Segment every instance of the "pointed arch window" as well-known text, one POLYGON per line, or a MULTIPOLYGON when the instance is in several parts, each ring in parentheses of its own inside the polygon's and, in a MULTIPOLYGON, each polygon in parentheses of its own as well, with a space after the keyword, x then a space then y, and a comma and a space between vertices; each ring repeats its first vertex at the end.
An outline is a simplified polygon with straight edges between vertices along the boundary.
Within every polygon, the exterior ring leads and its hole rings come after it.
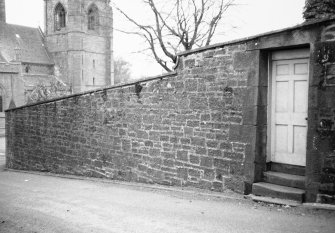
POLYGON ((55 25, 55 30, 61 30, 61 29, 66 27, 66 13, 65 9, 61 3, 58 3, 55 9, 54 17, 55 25))
POLYGON ((88 29, 91 30, 96 30, 98 28, 99 24, 99 14, 98 9, 95 4, 94 4, 90 6, 88 10, 88 29))

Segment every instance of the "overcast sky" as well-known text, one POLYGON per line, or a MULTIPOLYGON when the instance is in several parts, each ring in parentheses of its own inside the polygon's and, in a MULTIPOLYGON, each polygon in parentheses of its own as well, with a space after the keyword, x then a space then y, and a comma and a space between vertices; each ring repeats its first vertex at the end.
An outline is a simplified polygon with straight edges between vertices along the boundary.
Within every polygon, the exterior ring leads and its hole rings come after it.
MULTIPOLYGON (((302 15, 305 0, 236 0, 241 5, 233 8, 225 18, 228 26, 238 26, 233 30, 227 27, 227 33, 214 42, 223 42, 249 36, 295 25, 303 22, 302 15)), ((114 55, 122 57, 132 64, 132 74, 135 78, 159 74, 163 71, 152 59, 144 55, 135 53, 145 46, 139 38, 133 36, 125 35, 114 30, 114 55)), ((7 18, 7 23, 36 27, 40 26, 42 29, 44 24, 43 19, 43 0, 6 0, 7 18)), ((116 4, 130 15, 139 18, 145 17, 146 11, 141 3, 142 0, 113 0, 116 4)), ((114 28, 123 28, 128 26, 123 17, 122 17, 114 10, 114 28)))

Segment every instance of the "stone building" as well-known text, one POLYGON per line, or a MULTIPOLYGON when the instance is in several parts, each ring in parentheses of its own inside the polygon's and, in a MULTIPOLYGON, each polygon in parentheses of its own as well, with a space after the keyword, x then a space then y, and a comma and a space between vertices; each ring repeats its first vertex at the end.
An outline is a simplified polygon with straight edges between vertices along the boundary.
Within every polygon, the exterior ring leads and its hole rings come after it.
POLYGON ((11 103, 15 106, 21 106, 27 102, 27 94, 38 82, 49 83, 56 74, 66 84, 67 84, 73 93, 111 85, 113 84, 113 57, 112 10, 109 4, 109 0, 97 0, 93 1, 87 0, 76 1, 72 0, 45 0, 45 30, 44 34, 39 28, 33 28, 10 24, 6 23, 5 0, 0 0, 0 81, 2 97, 2 102, 0 110, 7 109, 11 103), (14 77, 11 82, 9 77, 14 77))
POLYGON ((114 71, 113 66, 113 34, 112 27, 113 21, 112 9, 109 5, 110 0, 49 0, 45 0, 45 39, 47 48, 55 62, 56 66, 58 66, 64 82, 71 86, 74 93, 93 89, 99 87, 109 86, 113 84, 114 71))
POLYGON ((37 84, 43 84, 47 86, 57 79, 63 81, 73 93, 112 85, 114 76, 113 65, 113 57, 112 10, 109 4, 109 0, 60 0, 45 0, 45 32, 43 33, 40 28, 33 28, 10 24, 6 23, 5 0, 0 0, 0 146, 4 138, 4 110, 9 108, 23 105, 27 103, 28 95, 37 84))
POLYGON ((13 107, 24 105, 27 101, 27 95, 37 84, 42 83, 46 84, 50 83, 53 79, 54 62, 44 45, 44 40, 40 29, 8 24, 6 23, 5 8, 5 1, 1 0, 0 3, 0 146, 0 151, 4 151, 4 110, 13 107))

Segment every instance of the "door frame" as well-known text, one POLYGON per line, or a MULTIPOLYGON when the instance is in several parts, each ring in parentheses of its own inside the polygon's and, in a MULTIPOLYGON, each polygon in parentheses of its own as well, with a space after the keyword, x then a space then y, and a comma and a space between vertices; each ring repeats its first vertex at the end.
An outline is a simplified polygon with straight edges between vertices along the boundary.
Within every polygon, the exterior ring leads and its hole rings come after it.
MULTIPOLYGON (((267 107, 268 105, 267 112, 267 134, 266 159, 266 163, 270 163, 272 155, 271 156, 272 148, 272 112, 273 108, 272 99, 272 84, 273 68, 272 70, 273 61, 284 60, 305 59, 309 59, 308 63, 309 63, 308 79, 307 84, 308 82, 307 99, 307 106, 309 106, 309 100, 310 78, 310 61, 311 63, 310 54, 310 50, 309 46, 304 48, 292 49, 274 50, 269 52, 268 61, 268 84, 267 107)), ((307 130, 308 132, 308 120, 307 122, 307 130)), ((308 108, 307 110, 307 118, 308 116, 308 108)), ((307 133, 306 134, 306 142, 307 140, 307 133)), ((307 147, 306 152, 305 157, 307 153, 307 147)))

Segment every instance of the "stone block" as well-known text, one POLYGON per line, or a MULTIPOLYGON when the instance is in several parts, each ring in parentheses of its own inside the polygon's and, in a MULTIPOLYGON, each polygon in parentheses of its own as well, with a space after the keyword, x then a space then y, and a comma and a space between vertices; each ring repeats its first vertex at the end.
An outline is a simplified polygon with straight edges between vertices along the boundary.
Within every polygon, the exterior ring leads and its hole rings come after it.
POLYGON ((229 131, 229 140, 233 141, 249 143, 253 145, 256 143, 256 136, 257 128, 256 126, 240 125, 231 125, 229 131))
POLYGON ((190 155, 190 163, 192 164, 196 164, 197 166, 200 162, 200 157, 195 155, 190 155))
POLYGON ((169 136, 163 135, 161 136, 160 137, 160 141, 163 142, 168 142, 169 140, 169 136))
POLYGON ((225 102, 222 98, 218 98, 210 97, 209 100, 209 109, 212 111, 220 111, 224 110, 225 106, 225 102))
POLYGON ((255 50, 256 51, 238 51, 233 53, 233 66, 234 70, 238 70, 238 71, 250 69, 254 68, 258 61, 259 57, 259 51, 255 50))
POLYGON ((222 116, 221 112, 214 112, 216 113, 212 113, 211 116, 211 121, 216 122, 221 122, 222 120, 222 116))
POLYGON ((215 174, 214 169, 204 169, 204 174, 203 178, 206 180, 210 180, 210 181, 214 180, 215 176, 215 174))
POLYGON ((210 148, 217 148, 219 144, 219 141, 213 140, 208 141, 206 142, 206 146, 210 148))
POLYGON ((208 156, 213 157, 221 157, 222 155, 222 154, 221 150, 209 149, 208 150, 208 156))
POLYGON ((200 126, 200 122, 199 121, 189 120, 187 122, 187 126, 190 127, 199 127, 200 126))
POLYGON ((220 148, 221 150, 230 151, 232 150, 232 143, 230 142, 223 142, 220 144, 220 148))
POLYGON ((229 131, 229 140, 232 141, 241 141, 241 139, 243 127, 242 125, 231 125, 229 131))
POLYGON ((165 152, 161 152, 161 156, 166 159, 175 159, 175 153, 173 152, 167 152, 163 151, 165 152))
POLYGON ((224 133, 219 133, 215 135, 216 140, 227 140, 228 139, 228 135, 224 133))
POLYGON ((200 117, 201 121, 210 121, 211 119, 211 115, 209 114, 201 114, 201 119, 200 117))
POLYGON ((184 151, 178 150, 177 153, 177 158, 176 156, 177 160, 184 161, 188 161, 188 151, 184 151))
POLYGON ((213 166, 213 158, 205 157, 200 157, 200 166, 210 168, 214 167, 213 166))
POLYGON ((189 127, 184 127, 184 132, 185 136, 193 136, 193 128, 189 127))
POLYGON ((122 148, 124 151, 130 151, 131 149, 131 141, 129 140, 123 139, 121 140, 122 148))
POLYGON ((230 159, 234 161, 244 161, 245 155, 242 151, 242 153, 234 152, 224 152, 223 155, 224 158, 230 159))
POLYGON ((224 189, 223 183, 218 181, 216 181, 212 183, 213 190, 218 192, 222 192, 224 189))
POLYGON ((156 157, 160 156, 160 149, 154 148, 150 148, 149 153, 150 156, 156 157))
POLYGON ((137 130, 136 133, 137 138, 146 139, 148 139, 148 133, 145 131, 141 130, 137 130))
POLYGON ((193 169, 189 168, 191 169, 188 169, 188 172, 189 176, 196 177, 196 178, 200 178, 201 172, 199 170, 193 169))
POLYGON ((191 143, 191 139, 187 138, 181 138, 180 141, 180 143, 186 145, 191 143))
POLYGON ((149 131, 149 139, 155 141, 159 141, 160 137, 160 133, 157 131, 149 131))
POLYGON ((206 142, 205 138, 197 137, 191 137, 191 145, 203 147, 205 147, 205 140, 206 142))
POLYGON ((185 91, 192 92, 193 92, 197 91, 198 87, 198 85, 197 80, 191 79, 190 80, 186 80, 185 83, 185 91))
POLYGON ((232 177, 228 178, 225 178, 224 180, 224 184, 225 188, 232 190, 239 193, 244 193, 245 189, 244 184, 245 186, 245 183, 242 178, 238 177, 232 177))
POLYGON ((251 87, 247 86, 249 87, 245 88, 243 95, 243 108, 256 106, 260 104, 258 103, 259 93, 259 87, 251 87))
POLYGON ((185 68, 191 68, 195 66, 195 59, 188 59, 184 61, 184 64, 185 68))
POLYGON ((186 181, 188 178, 188 173, 187 168, 177 168, 177 177, 182 179, 186 181))
POLYGON ((197 187, 199 188, 206 189, 210 189, 211 191, 212 187, 212 182, 204 180, 200 180, 197 187))
POLYGON ((208 99, 206 98, 191 97, 190 99, 190 103, 189 107, 190 109, 199 110, 203 110, 201 111, 208 109, 208 99))
POLYGON ((145 146, 148 147, 153 147, 153 142, 151 141, 145 141, 145 146))

